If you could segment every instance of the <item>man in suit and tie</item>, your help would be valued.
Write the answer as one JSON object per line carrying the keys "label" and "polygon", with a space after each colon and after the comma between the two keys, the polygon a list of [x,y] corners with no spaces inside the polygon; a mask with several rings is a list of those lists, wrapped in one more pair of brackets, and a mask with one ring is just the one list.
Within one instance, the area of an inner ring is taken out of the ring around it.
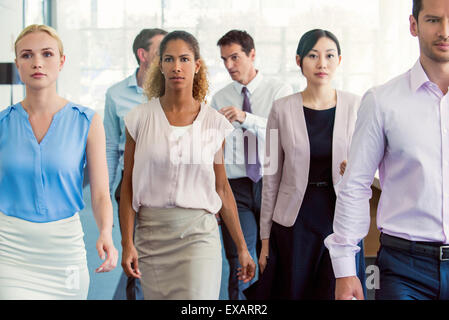
{"label": "man in suit and tie", "polygon": [[[235,128],[234,132],[227,138],[225,148],[225,161],[228,178],[237,204],[241,226],[244,234],[248,249],[255,262],[260,251],[259,227],[259,221],[261,202],[262,180],[262,168],[265,149],[265,135],[267,120],[273,101],[292,93],[291,87],[274,79],[265,78],[260,71],[255,68],[254,64],[256,52],[253,39],[246,31],[232,30],[219,39],[217,44],[220,48],[221,58],[233,81],[215,94],[210,105],[226,116]],[[241,300],[246,299],[242,292],[258,277],[246,284],[238,280],[237,275],[239,266],[238,252],[225,225],[222,225],[223,244],[230,267],[230,271],[228,292],[230,300]]]}

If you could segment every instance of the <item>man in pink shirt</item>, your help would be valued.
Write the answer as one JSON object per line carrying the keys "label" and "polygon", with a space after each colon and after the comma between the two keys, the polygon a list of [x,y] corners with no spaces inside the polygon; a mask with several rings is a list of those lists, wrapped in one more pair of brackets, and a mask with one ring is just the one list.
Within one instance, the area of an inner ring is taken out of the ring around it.
{"label": "man in pink shirt", "polygon": [[375,173],[378,168],[382,191],[377,214],[377,224],[381,234],[381,245],[377,259],[380,272],[380,289],[376,291],[376,299],[449,299],[449,98],[447,94],[449,85],[449,0],[413,0],[413,13],[410,17],[410,30],[412,35],[418,38],[420,47],[420,57],[412,69],[383,85],[370,89],[363,98],[359,112],[347,167],[337,199],[334,222],[334,233],[324,240],[331,256],[336,282],[336,299],[363,299],[362,286],[356,275],[354,255],[359,249],[357,243],[368,234],[370,221],[369,210],[370,189]]}

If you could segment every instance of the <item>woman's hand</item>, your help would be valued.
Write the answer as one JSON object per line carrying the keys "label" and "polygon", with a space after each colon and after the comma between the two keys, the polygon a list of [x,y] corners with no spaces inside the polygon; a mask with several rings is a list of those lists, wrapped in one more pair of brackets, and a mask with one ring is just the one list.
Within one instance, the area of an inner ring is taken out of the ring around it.
{"label": "woman's hand", "polygon": [[109,231],[106,233],[101,233],[97,241],[96,246],[100,259],[105,260],[101,265],[94,271],[98,273],[108,272],[112,270],[116,267],[118,258],[118,252],[113,244],[112,235]]}
{"label": "woman's hand", "polygon": [[253,277],[254,279],[256,266],[254,262],[247,249],[239,252],[238,255],[239,261],[241,266],[237,271],[237,275],[239,280],[241,280],[245,283],[249,282]]}
{"label": "woman's hand", "polygon": [[122,260],[121,264],[123,269],[125,273],[128,277],[139,278],[140,280],[141,276],[141,275],[140,271],[138,267],[138,254],[136,249],[134,245],[131,244],[123,246],[122,255]]}
{"label": "woman's hand", "polygon": [[268,239],[263,239],[262,241],[262,245],[259,259],[259,263],[260,273],[262,274],[264,271],[266,267],[267,263],[267,259],[269,254]]}

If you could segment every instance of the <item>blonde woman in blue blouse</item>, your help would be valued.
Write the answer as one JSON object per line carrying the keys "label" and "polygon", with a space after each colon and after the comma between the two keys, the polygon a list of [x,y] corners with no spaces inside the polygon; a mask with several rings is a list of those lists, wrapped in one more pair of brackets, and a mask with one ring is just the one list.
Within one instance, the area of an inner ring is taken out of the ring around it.
{"label": "blonde woman in blue blouse", "polygon": [[116,266],[118,255],[112,240],[112,207],[109,195],[104,132],[100,117],[92,110],[70,102],[59,96],[56,91],[56,81],[65,61],[62,43],[54,29],[43,25],[31,25],[22,31],[15,42],[16,64],[22,81],[26,87],[26,95],[23,101],[0,112],[0,299],[87,299],[89,280],[82,229],[78,213],[84,206],[82,191],[83,169],[87,164],[91,186],[92,206],[100,234],[96,245],[100,258],[106,260],[95,272],[108,272]]}

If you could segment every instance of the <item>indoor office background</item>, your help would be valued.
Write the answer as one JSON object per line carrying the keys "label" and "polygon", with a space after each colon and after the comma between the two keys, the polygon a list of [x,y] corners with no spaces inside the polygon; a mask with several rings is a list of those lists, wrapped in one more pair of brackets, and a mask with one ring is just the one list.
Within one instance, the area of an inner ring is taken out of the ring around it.
{"label": "indoor office background", "polygon": [[[67,60],[58,82],[58,93],[72,101],[92,108],[103,116],[105,93],[108,87],[133,73],[137,65],[131,48],[134,38],[142,28],[158,27],[171,31],[180,29],[188,31],[195,35],[199,41],[203,58],[208,68],[210,84],[209,101],[212,94],[231,81],[222,63],[216,42],[229,29],[245,29],[255,38],[256,52],[256,67],[267,76],[276,77],[290,84],[296,92],[305,88],[305,82],[295,61],[295,52],[300,36],[312,28],[322,28],[330,30],[339,38],[342,49],[342,63],[334,80],[336,88],[353,92],[361,95],[372,86],[380,84],[410,68],[419,56],[418,41],[409,34],[409,18],[413,0],[230,0],[226,1],[206,0],[0,0],[0,62],[14,62],[14,40],[25,26],[35,23],[52,25],[58,31],[63,41]],[[91,275],[90,299],[119,299],[124,297],[114,293],[120,282],[121,267],[119,265],[111,274]],[[101,264],[95,252],[96,230],[89,206],[89,193],[86,188],[85,196],[87,206],[82,215],[90,270]],[[0,88],[0,111],[8,106],[11,99],[10,87],[3,84]],[[13,103],[20,101],[25,94],[21,85],[13,85]],[[120,239],[117,216],[115,211],[115,244],[120,251]],[[223,284],[226,284],[226,263],[224,263]],[[226,299],[226,290],[222,290],[221,298]]]}

